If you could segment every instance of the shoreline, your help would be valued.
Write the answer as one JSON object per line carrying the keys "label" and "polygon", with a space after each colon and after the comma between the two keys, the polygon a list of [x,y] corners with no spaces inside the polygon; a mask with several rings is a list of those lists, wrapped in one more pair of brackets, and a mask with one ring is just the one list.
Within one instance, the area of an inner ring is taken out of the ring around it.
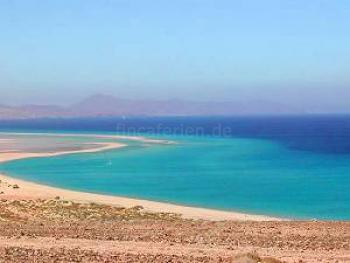
{"label": "shoreline", "polygon": [[[14,178],[8,175],[0,174],[0,192],[3,191],[4,193],[0,195],[0,199],[19,200],[42,199],[52,199],[58,197],[64,200],[86,203],[96,203],[129,208],[136,206],[141,206],[147,211],[158,213],[170,213],[179,214],[186,219],[220,221],[232,220],[237,221],[283,221],[284,219],[270,216],[249,214],[239,212],[218,210],[212,209],[192,207],[161,202],[117,196],[97,194],[70,190],[48,186]],[[27,158],[33,158],[48,157],[71,154],[99,152],[128,146],[122,143],[92,143],[92,145],[102,145],[101,147],[79,150],[58,152],[42,153],[13,152],[9,153],[0,153],[0,163]],[[120,136],[88,135],[88,137],[97,138],[105,138],[122,139],[141,140],[147,142],[162,143],[169,144],[170,142],[166,141],[156,140],[140,137]],[[61,134],[57,136],[72,136],[68,135]],[[12,188],[15,184],[20,188]],[[21,135],[26,135],[26,133],[21,133]],[[78,134],[73,136],[79,136]]]}
{"label": "shoreline", "polygon": [[[88,138],[109,139],[119,139],[126,140],[141,141],[146,143],[165,144],[176,144],[176,142],[167,140],[159,139],[153,139],[142,136],[137,135],[133,136],[127,135],[114,135],[86,133],[79,134],[77,133],[56,133],[50,132],[46,133],[40,132],[41,133],[27,132],[29,133],[23,132],[25,133],[16,132],[10,133],[12,132],[0,132],[0,136],[1,134],[8,135],[25,135],[38,136],[42,135],[46,136],[63,137],[83,137]],[[9,139],[4,139],[7,140]]]}
{"label": "shoreline", "polygon": [[101,145],[101,147],[89,148],[85,149],[68,151],[56,152],[37,153],[25,152],[3,152],[5,153],[0,152],[0,164],[3,163],[21,159],[34,158],[49,157],[53,157],[63,155],[75,154],[86,153],[92,153],[104,151],[121,148],[127,146],[126,144],[118,143],[103,143],[98,142],[94,143],[91,143],[91,145]]}

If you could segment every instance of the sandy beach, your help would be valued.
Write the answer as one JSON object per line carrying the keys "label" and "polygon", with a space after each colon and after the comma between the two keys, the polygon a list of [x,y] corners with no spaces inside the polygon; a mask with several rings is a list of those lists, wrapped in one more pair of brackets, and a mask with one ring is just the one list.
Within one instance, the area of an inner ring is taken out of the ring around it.
{"label": "sandy beach", "polygon": [[[9,200],[22,200],[45,199],[52,199],[59,196],[61,199],[84,203],[90,203],[90,202],[121,207],[127,207],[142,206],[145,210],[158,213],[162,212],[180,214],[183,218],[192,219],[198,219],[219,221],[224,220],[238,220],[261,221],[279,221],[283,219],[259,215],[253,215],[241,213],[199,208],[189,207],[165,203],[136,199],[122,197],[102,195],[89,193],[72,191],[58,188],[41,185],[13,178],[0,174],[0,179],[3,183],[0,191],[5,192],[0,197]],[[18,185],[19,189],[12,189],[12,185]]]}

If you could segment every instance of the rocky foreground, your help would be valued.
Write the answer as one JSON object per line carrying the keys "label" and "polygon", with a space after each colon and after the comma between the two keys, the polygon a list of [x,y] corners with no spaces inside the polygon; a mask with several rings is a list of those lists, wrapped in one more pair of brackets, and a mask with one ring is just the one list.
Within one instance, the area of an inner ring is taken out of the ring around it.
{"label": "rocky foreground", "polygon": [[4,199],[0,201],[0,262],[187,262],[226,262],[249,263],[263,262],[267,263],[288,262],[350,262],[350,222],[235,222],[231,221],[219,222],[183,220],[179,215],[163,213],[149,213],[141,207],[134,207],[128,209],[96,204],[80,204],[62,200],[58,198],[51,200],[41,200],[11,201]]}

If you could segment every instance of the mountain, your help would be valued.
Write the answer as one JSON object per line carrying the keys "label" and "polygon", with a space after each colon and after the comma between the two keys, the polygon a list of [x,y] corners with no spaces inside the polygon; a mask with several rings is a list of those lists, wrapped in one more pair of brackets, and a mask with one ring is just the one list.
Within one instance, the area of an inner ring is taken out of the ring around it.
{"label": "mountain", "polygon": [[68,110],[58,106],[50,105],[30,105],[16,106],[18,107],[12,106],[0,105],[0,119],[26,119],[33,118],[56,117],[66,117],[70,116],[70,112]]}
{"label": "mountain", "polygon": [[225,116],[234,115],[261,114],[279,114],[304,113],[300,110],[276,103],[264,101],[238,102],[207,102],[176,100],[132,100],[122,99],[107,95],[98,94],[87,98],[79,103],[67,107],[63,107],[52,105],[36,105],[12,106],[0,105],[0,119],[17,119],[40,118],[71,117],[87,117],[110,116],[200,116],[221,115]]}
{"label": "mountain", "polygon": [[254,114],[271,114],[296,113],[301,112],[294,108],[287,107],[286,105],[264,101],[244,102],[206,102],[175,100],[130,100],[120,99],[112,96],[104,95],[94,95],[69,108],[71,111],[80,116],[118,116],[125,115],[138,116],[142,115],[147,116],[179,116],[197,115],[201,116],[216,115],[231,115]]}
{"label": "mountain", "polygon": [[69,109],[76,114],[80,116],[111,116],[130,115],[134,115],[135,111],[137,115],[141,113],[137,109],[137,104],[135,101],[120,99],[116,98],[112,96],[98,94],[90,97],[76,104],[71,106]]}

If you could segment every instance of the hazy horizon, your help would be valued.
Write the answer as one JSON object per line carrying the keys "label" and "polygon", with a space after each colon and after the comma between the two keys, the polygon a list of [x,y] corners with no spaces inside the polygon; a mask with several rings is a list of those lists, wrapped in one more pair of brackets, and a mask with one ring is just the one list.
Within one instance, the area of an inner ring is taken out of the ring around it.
{"label": "hazy horizon", "polygon": [[217,1],[181,0],[172,2],[166,1],[136,1],[114,0],[96,1],[88,0],[43,2],[38,0],[20,1],[3,1],[0,5],[0,26],[2,47],[0,51],[0,104],[14,105],[27,104],[46,104],[69,105],[95,94],[108,94],[119,98],[136,100],[149,99],[161,100],[178,99],[192,101],[244,101],[251,104],[257,101],[269,101],[297,108],[312,109],[321,112],[350,112],[350,69],[350,36],[347,32],[350,25],[350,7],[346,1],[276,1]]}

